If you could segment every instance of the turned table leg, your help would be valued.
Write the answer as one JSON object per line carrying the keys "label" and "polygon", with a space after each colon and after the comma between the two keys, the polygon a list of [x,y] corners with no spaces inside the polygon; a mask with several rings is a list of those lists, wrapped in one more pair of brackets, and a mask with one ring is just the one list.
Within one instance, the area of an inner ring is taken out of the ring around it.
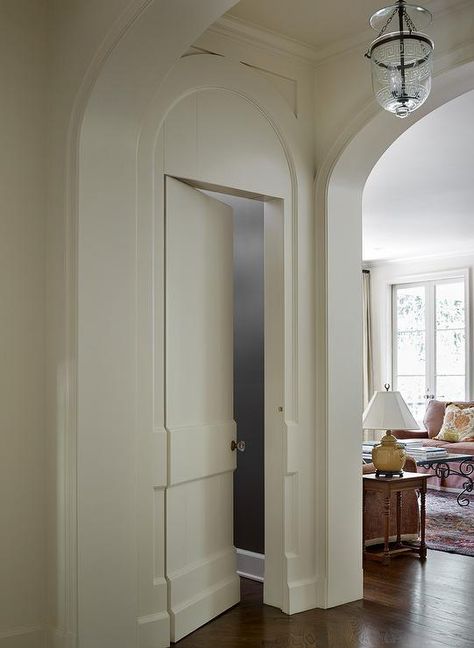
{"label": "turned table leg", "polygon": [[427,556],[427,552],[425,540],[426,509],[426,480],[422,486],[420,493],[420,523],[421,527],[420,548],[420,558],[424,560]]}
{"label": "turned table leg", "polygon": [[401,491],[397,491],[397,515],[396,519],[397,529],[397,545],[400,546],[401,544],[401,507],[402,495]]}
{"label": "turned table leg", "polygon": [[363,489],[363,526],[363,554],[367,553],[366,552],[365,535],[365,529],[366,525],[365,521],[366,517],[366,491],[367,490]]}
{"label": "turned table leg", "polygon": [[390,524],[390,499],[391,501],[390,494],[384,497],[384,551],[383,564],[388,565],[390,562],[390,550],[389,546]]}

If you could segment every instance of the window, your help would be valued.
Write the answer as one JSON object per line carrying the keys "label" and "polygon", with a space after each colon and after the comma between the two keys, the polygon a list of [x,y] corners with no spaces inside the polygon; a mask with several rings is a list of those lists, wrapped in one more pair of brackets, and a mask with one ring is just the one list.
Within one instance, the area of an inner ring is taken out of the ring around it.
{"label": "window", "polygon": [[422,422],[427,399],[436,398],[442,400],[465,400],[468,391],[467,382],[467,359],[466,346],[467,332],[466,309],[466,282],[463,276],[440,280],[393,285],[393,339],[392,360],[394,388],[401,392],[417,421]]}

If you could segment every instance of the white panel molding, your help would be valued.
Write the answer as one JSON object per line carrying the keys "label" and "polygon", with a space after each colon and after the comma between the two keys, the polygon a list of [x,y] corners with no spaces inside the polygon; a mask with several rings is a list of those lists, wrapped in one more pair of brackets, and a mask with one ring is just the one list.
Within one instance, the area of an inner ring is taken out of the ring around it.
{"label": "white panel molding", "polygon": [[256,42],[261,47],[275,54],[287,56],[304,63],[314,65],[319,59],[318,50],[315,48],[302,42],[289,38],[272,31],[232,16],[223,16],[208,29],[208,32],[215,33],[240,42],[246,45],[255,46]]}
{"label": "white panel molding", "polygon": [[[235,571],[236,561],[235,549],[219,551],[205,558],[185,565],[181,568],[170,572],[166,575],[168,580],[176,585],[176,592],[180,587],[182,592],[188,594],[191,599],[200,592],[202,583],[205,582],[206,578],[209,573],[216,573],[228,571],[228,565]],[[178,599],[183,598],[179,594]]]}
{"label": "white panel molding", "polygon": [[265,558],[264,554],[257,553],[242,549],[236,548],[237,562],[237,574],[242,577],[259,582],[264,582]]}
{"label": "white panel molding", "polygon": [[[185,482],[201,478],[205,476],[212,476],[235,468],[236,454],[229,451],[231,443],[236,437],[236,421],[225,421],[208,425],[194,425],[174,427],[169,427],[169,440],[170,452],[168,485],[173,486]],[[212,452],[208,451],[212,447]]]}
{"label": "white panel molding", "polygon": [[155,427],[151,435],[151,446],[150,450],[152,462],[151,472],[154,477],[153,488],[161,488],[166,486],[167,480],[167,473],[168,469],[167,464],[167,447],[168,441],[167,439],[168,433],[165,427]]}
{"label": "white panel molding", "polygon": [[[142,127],[139,148],[139,164],[154,156],[156,185],[153,194],[159,196],[160,170],[178,179],[185,177],[191,185],[216,184],[222,192],[228,186],[238,190],[283,198],[284,214],[284,345],[285,381],[281,422],[290,422],[290,426],[298,426],[298,443],[292,443],[292,447],[301,457],[292,459],[293,464],[298,464],[298,481],[300,485],[296,498],[290,498],[289,506],[305,512],[295,533],[313,534],[314,527],[311,521],[314,501],[313,476],[314,431],[311,389],[314,368],[312,356],[308,351],[312,341],[306,338],[312,327],[311,289],[312,273],[308,272],[310,239],[301,233],[313,226],[311,192],[313,171],[310,152],[305,143],[301,126],[289,110],[285,101],[272,86],[244,66],[223,57],[202,55],[182,58],[167,79],[149,108]],[[244,183],[240,178],[236,180],[222,172],[222,166],[215,166],[216,157],[209,158],[210,153],[193,144],[200,122],[197,106],[207,91],[222,91],[225,96],[233,95],[248,102],[272,129],[284,155],[286,171],[277,182],[262,171],[262,184],[256,183],[256,174],[249,175],[247,169]],[[162,140],[169,141],[168,115],[173,109],[171,126],[187,154],[183,162],[174,152],[170,161],[163,153]],[[314,541],[295,542],[301,549],[301,554],[294,557],[293,564],[298,563],[300,571],[314,569]],[[288,612],[290,591],[285,588],[271,603]],[[280,482],[270,489],[279,495],[280,513],[273,511],[277,517],[283,515],[283,474],[279,476]],[[270,552],[266,559],[278,560],[285,571],[286,563],[281,553]],[[158,223],[162,208],[157,199],[153,207]],[[299,512],[286,510],[285,520],[295,519]],[[301,400],[299,386],[302,374],[306,399]],[[317,606],[318,600],[306,600],[304,610]],[[302,285],[307,298],[302,306],[298,301]],[[183,127],[189,135],[184,139],[179,119],[187,117]],[[302,332],[308,345],[305,353],[300,347]],[[281,577],[275,585],[275,590],[281,588]],[[298,241],[303,252],[299,259]],[[283,573],[283,583],[289,574]],[[209,162],[212,167],[211,172],[206,166]]]}

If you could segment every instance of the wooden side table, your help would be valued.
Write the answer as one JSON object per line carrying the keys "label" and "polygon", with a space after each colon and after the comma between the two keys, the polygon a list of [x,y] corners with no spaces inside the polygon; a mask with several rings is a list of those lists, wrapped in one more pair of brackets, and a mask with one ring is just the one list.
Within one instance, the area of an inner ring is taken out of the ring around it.
{"label": "wooden side table", "polygon": [[[426,559],[425,529],[426,513],[426,499],[427,481],[432,475],[405,472],[402,477],[377,477],[373,474],[363,475],[363,489],[364,519],[366,506],[366,493],[371,490],[381,494],[384,502],[384,550],[379,552],[367,551],[364,540],[364,556],[376,560],[380,560],[385,564],[389,564],[391,557],[401,555],[408,552],[417,552],[422,560]],[[401,541],[401,497],[403,491],[417,489],[420,493],[420,544],[407,544]],[[391,498],[393,493],[397,493],[397,537],[395,545],[392,549],[389,544],[390,528]]]}

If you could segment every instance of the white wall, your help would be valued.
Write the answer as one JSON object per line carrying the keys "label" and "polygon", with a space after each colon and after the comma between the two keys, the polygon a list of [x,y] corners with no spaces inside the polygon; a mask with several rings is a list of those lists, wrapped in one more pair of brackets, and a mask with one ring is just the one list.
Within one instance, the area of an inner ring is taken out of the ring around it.
{"label": "white wall", "polygon": [[[317,487],[321,494],[320,515],[322,533],[319,544],[327,562],[328,600],[331,605],[339,603],[338,591],[355,598],[362,593],[361,565],[357,555],[344,550],[343,529],[360,529],[360,478],[354,458],[361,440],[362,382],[361,360],[362,356],[360,274],[361,269],[362,207],[363,188],[372,167],[388,146],[412,123],[434,108],[472,88],[472,71],[469,64],[474,55],[472,27],[474,14],[473,3],[464,3],[439,14],[430,31],[436,41],[435,58],[435,76],[431,96],[422,108],[408,120],[398,120],[378,108],[371,89],[369,64],[363,55],[370,37],[346,43],[339,54],[320,62],[316,70],[315,147],[318,173],[315,188],[317,234],[315,244],[317,268],[317,307],[316,332],[318,365],[322,368],[317,396],[318,429],[325,428],[328,434],[318,436],[318,473],[321,477]],[[336,505],[348,491],[351,495],[350,506],[342,508]]]}
{"label": "white wall", "polygon": [[[472,280],[474,268],[474,253],[467,255],[457,255],[425,258],[409,261],[402,261],[372,264],[370,268],[372,292],[372,313],[374,356],[374,389],[382,389],[385,382],[392,383],[390,360],[391,350],[391,340],[390,336],[391,326],[391,284],[402,282],[404,277],[410,277],[432,273],[442,273],[447,271],[468,269],[470,277],[470,318],[472,323],[472,310],[474,302],[474,286]],[[470,398],[474,393],[473,372],[474,362],[471,354],[470,363]],[[474,341],[474,331],[471,325],[470,340],[472,350]]]}
{"label": "white wall", "polygon": [[[9,631],[16,626],[44,624],[44,566],[38,558],[44,550],[43,477],[47,472],[49,484],[49,624],[55,628],[54,641],[73,646],[75,634],[75,423],[76,336],[77,322],[75,291],[77,197],[76,192],[79,123],[91,89],[138,8],[150,5],[155,17],[149,36],[136,46],[145,49],[156,40],[156,56],[145,57],[136,88],[109,115],[125,121],[131,105],[141,102],[150,77],[157,88],[174,61],[218,15],[234,4],[231,0],[202,0],[195,14],[196,0],[167,2],[160,0],[49,0],[49,78],[51,83],[48,129],[41,117],[43,24],[41,14],[46,2],[19,0],[1,3],[2,54],[0,65],[5,85],[11,90],[0,101],[1,128],[8,145],[8,155],[2,154],[2,196],[6,209],[0,220],[3,224],[7,212],[18,216],[1,237],[2,261],[8,266],[1,279],[10,318],[0,322],[6,333],[0,341],[8,340],[2,360],[8,397],[0,414],[5,434],[18,433],[9,439],[2,459],[7,488],[1,491],[2,507],[11,517],[2,538],[12,559],[2,566],[1,630]],[[202,47],[224,41],[228,56],[237,60],[243,51],[261,76],[276,73],[271,81],[307,125],[306,147],[315,150],[323,178],[354,131],[349,125],[355,114],[361,123],[373,113],[368,65],[363,58],[363,46],[321,63],[316,75],[305,65],[298,65],[277,51],[224,39],[215,33],[203,35]],[[325,335],[326,312],[325,183],[322,179],[317,191],[319,236],[315,241],[301,240],[303,246],[315,244],[316,255],[308,254],[300,271],[310,276],[317,263],[319,366],[318,397],[323,404],[326,372]],[[437,58],[446,67],[470,59],[472,34],[472,6],[467,2],[462,13],[446,15],[432,30],[437,40]],[[42,265],[43,173],[48,172],[50,183],[47,237],[47,451],[49,462],[47,470],[40,469],[44,448],[39,429],[43,426],[41,393],[43,377],[40,337],[44,334],[40,323],[44,312]],[[327,551],[325,449],[326,423],[323,416],[318,423],[318,532],[317,555],[323,564]],[[51,156],[43,159],[42,136],[51,135]],[[307,399],[315,398],[310,386],[301,383],[300,392]],[[309,317],[303,323],[304,334],[313,334]],[[336,238],[345,234],[342,220],[335,230]],[[20,504],[11,509],[11,490]],[[309,79],[295,89],[293,79]],[[23,150],[21,163],[11,152]],[[11,405],[15,399],[25,407],[14,409]],[[311,104],[316,80],[316,108]],[[161,20],[156,19],[156,7],[162,10]],[[28,24],[13,26],[19,17]],[[384,131],[380,131],[380,145],[383,149]],[[335,469],[332,487],[338,489]],[[305,574],[296,574],[303,586]],[[25,640],[20,634],[15,647]],[[332,558],[335,564],[340,545]],[[21,520],[23,510],[30,514]]]}
{"label": "white wall", "polygon": [[46,156],[45,121],[46,75],[45,4],[34,0],[18,0],[0,4],[0,259],[0,512],[0,646],[20,648],[41,645],[46,612],[46,503],[45,486],[46,480],[44,407],[45,397],[44,363],[45,355],[45,268]]}

